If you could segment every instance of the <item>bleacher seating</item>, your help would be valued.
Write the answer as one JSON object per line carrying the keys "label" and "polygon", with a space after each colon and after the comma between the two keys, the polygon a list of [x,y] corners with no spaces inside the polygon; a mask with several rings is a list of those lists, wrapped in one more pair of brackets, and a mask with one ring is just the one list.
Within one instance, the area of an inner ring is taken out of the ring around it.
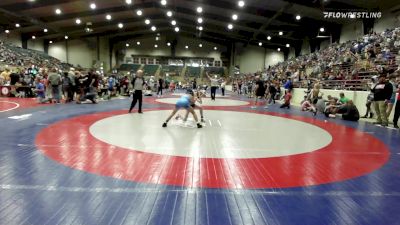
{"label": "bleacher seating", "polygon": [[119,68],[120,71],[131,71],[135,72],[139,69],[141,65],[139,64],[121,64]]}
{"label": "bleacher seating", "polygon": [[222,67],[204,67],[204,72],[207,72],[211,74],[216,74],[222,76],[226,75],[224,74],[224,68]]}
{"label": "bleacher seating", "polygon": [[190,77],[198,77],[196,78],[200,77],[201,68],[199,67],[197,67],[187,66],[186,72],[185,76]]}
{"label": "bleacher seating", "polygon": [[155,75],[157,71],[160,66],[158,65],[145,65],[143,69],[144,75],[147,76],[153,76]]}
{"label": "bleacher seating", "polygon": [[11,45],[0,40],[0,63],[10,66],[22,67],[34,65],[40,68],[46,67],[47,68],[52,68],[56,67],[64,70],[68,70],[72,65],[64,63],[57,59],[48,55],[46,53],[34,50],[25,49]]}
{"label": "bleacher seating", "polygon": [[164,75],[168,74],[170,76],[180,76],[180,74],[183,68],[183,66],[169,65],[164,65],[166,66],[162,66],[162,74]]}

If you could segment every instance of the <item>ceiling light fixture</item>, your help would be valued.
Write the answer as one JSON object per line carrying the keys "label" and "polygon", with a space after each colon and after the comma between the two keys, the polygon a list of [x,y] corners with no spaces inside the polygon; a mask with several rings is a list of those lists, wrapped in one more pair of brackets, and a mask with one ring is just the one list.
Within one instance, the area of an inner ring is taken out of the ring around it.
{"label": "ceiling light fixture", "polygon": [[277,51],[281,51],[280,47],[279,49],[278,47]]}
{"label": "ceiling light fixture", "polygon": [[232,17],[233,20],[237,20],[238,18],[237,14],[233,14]]}
{"label": "ceiling light fixture", "polygon": [[81,20],[80,19],[76,19],[75,23],[76,21],[76,24],[81,24]]}
{"label": "ceiling light fixture", "polygon": [[203,20],[200,16],[197,20],[197,22],[201,24],[202,22],[203,24]]}
{"label": "ceiling light fixture", "polygon": [[59,9],[56,9],[55,12],[57,15],[61,14],[63,12]]}
{"label": "ceiling light fixture", "polygon": [[90,6],[90,8],[94,10],[95,8],[96,10],[96,4],[95,3],[91,3]]}
{"label": "ceiling light fixture", "polygon": [[217,50],[219,48],[215,47],[214,46],[214,50]]}
{"label": "ceiling light fixture", "polygon": [[156,27],[154,26],[152,26],[151,29],[152,31],[156,31]]}
{"label": "ceiling light fixture", "polygon": [[158,47],[157,43],[156,45],[154,45],[155,48],[159,48]]}
{"label": "ceiling light fixture", "polygon": [[232,30],[233,29],[233,25],[232,24],[228,24],[228,26],[227,26],[229,30]]}
{"label": "ceiling light fixture", "polygon": [[141,41],[140,43],[139,41],[135,44],[140,45],[141,45]]}
{"label": "ceiling light fixture", "polygon": [[52,44],[53,42],[54,41],[49,41],[49,44]]}
{"label": "ceiling light fixture", "polygon": [[197,28],[201,31],[204,29],[202,28],[204,27],[200,26]]}
{"label": "ceiling light fixture", "polygon": [[199,46],[201,49],[203,47],[201,43],[200,42]]}
{"label": "ceiling light fixture", "polygon": [[290,44],[286,44],[286,47],[289,48],[290,46]]}
{"label": "ceiling light fixture", "polygon": [[14,25],[18,28],[20,27],[20,24],[16,23],[18,24]]}
{"label": "ceiling light fixture", "polygon": [[126,0],[126,2],[125,0],[126,4],[130,5],[131,3],[132,5],[132,0]]}
{"label": "ceiling light fixture", "polygon": [[123,23],[119,23],[118,26],[121,30],[124,26]]}
{"label": "ceiling light fixture", "polygon": [[188,49],[190,47],[186,45],[185,48]]}
{"label": "ceiling light fixture", "polygon": [[67,36],[63,37],[67,40],[70,38]]}
{"label": "ceiling light fixture", "polygon": [[197,7],[196,11],[198,12],[196,13],[202,13],[203,12],[203,8],[201,7]]}
{"label": "ceiling light fixture", "polygon": [[161,0],[161,5],[165,6],[167,3],[167,1],[165,0]]}
{"label": "ceiling light fixture", "polygon": [[301,16],[300,15],[296,15],[296,20],[300,20],[301,18]]}
{"label": "ceiling light fixture", "polygon": [[49,30],[45,28],[43,31],[45,32],[43,33],[47,33],[48,31]]}
{"label": "ceiling light fixture", "polygon": [[32,39],[36,39],[36,37],[34,36],[32,36]]}
{"label": "ceiling light fixture", "polygon": [[180,28],[179,27],[175,27],[174,31],[175,29],[175,32],[179,32],[180,30]]}
{"label": "ceiling light fixture", "polygon": [[171,46],[171,43],[169,42],[168,41],[167,46]]}
{"label": "ceiling light fixture", "polygon": [[148,19],[146,19],[145,22],[145,24],[148,24],[146,25],[150,24],[150,20]]}
{"label": "ceiling light fixture", "polygon": [[320,32],[324,32],[325,31],[324,27],[321,27],[320,30]]}
{"label": "ceiling light fixture", "polygon": [[9,34],[11,32],[9,30],[5,30],[5,33]]}
{"label": "ceiling light fixture", "polygon": [[108,14],[107,16],[106,14],[106,19],[109,20],[113,19],[112,18],[112,16]]}
{"label": "ceiling light fixture", "polygon": [[279,35],[283,35],[283,32],[281,31],[280,30]]}
{"label": "ceiling light fixture", "polygon": [[238,1],[238,6],[240,7],[244,7],[245,3],[245,2],[241,0],[242,1]]}
{"label": "ceiling light fixture", "polygon": [[176,21],[174,20],[172,20],[171,23],[174,27],[176,25]]}
{"label": "ceiling light fixture", "polygon": [[268,35],[267,40],[271,40],[271,36],[269,36]]}
{"label": "ceiling light fixture", "polygon": [[136,13],[139,17],[140,16],[143,14],[142,10],[137,10]]}
{"label": "ceiling light fixture", "polygon": [[130,46],[129,43],[126,43],[126,47],[129,47]]}
{"label": "ceiling light fixture", "polygon": [[262,46],[262,42],[259,42],[259,46]]}
{"label": "ceiling light fixture", "polygon": [[168,17],[172,17],[173,14],[172,11],[168,11],[167,14]]}

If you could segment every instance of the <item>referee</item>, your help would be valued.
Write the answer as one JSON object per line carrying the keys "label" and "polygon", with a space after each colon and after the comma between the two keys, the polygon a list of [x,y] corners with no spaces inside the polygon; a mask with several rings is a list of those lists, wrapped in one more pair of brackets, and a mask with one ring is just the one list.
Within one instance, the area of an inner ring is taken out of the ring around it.
{"label": "referee", "polygon": [[139,108],[138,113],[143,113],[142,110],[142,105],[143,87],[145,84],[145,82],[143,78],[143,72],[142,70],[138,70],[135,77],[132,81],[131,83],[133,87],[134,91],[133,96],[133,98],[129,111],[130,114],[132,110],[135,106],[138,100],[139,102]]}

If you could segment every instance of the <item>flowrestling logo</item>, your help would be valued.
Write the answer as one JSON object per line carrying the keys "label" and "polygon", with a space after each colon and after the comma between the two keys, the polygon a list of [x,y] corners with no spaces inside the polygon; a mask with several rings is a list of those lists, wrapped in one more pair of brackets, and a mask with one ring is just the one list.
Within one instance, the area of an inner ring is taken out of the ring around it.
{"label": "flowrestling logo", "polygon": [[381,12],[359,12],[361,11],[353,12],[344,12],[330,11],[326,11],[328,12],[323,12],[324,16],[324,18],[329,19],[331,18],[336,19],[377,19],[381,18],[382,14]]}

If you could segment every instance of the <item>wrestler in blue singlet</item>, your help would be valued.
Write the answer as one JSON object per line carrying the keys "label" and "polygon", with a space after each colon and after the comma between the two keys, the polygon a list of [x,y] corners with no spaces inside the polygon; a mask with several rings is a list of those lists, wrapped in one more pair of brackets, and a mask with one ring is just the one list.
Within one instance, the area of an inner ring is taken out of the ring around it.
{"label": "wrestler in blue singlet", "polygon": [[180,100],[179,98],[176,104],[176,108],[185,108],[185,109],[189,108],[190,104],[190,98],[192,98],[188,95],[184,95],[180,97]]}

